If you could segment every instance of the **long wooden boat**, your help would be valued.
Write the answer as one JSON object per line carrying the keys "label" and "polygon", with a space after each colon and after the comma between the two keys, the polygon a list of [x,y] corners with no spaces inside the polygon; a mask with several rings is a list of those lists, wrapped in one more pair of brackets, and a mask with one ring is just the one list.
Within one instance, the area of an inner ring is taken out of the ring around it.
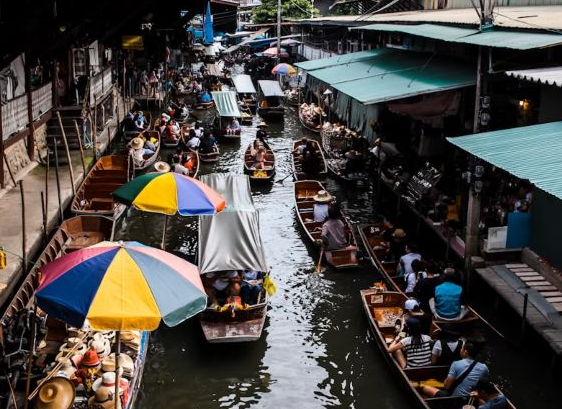
{"label": "long wooden boat", "polygon": [[349,186],[352,186],[361,189],[367,189],[369,186],[369,177],[368,173],[364,172],[358,172],[348,175],[344,174],[345,163],[348,159],[327,158],[326,161],[327,168],[330,176],[336,180]]}
{"label": "long wooden boat", "polygon": [[[465,399],[454,397],[428,398],[422,395],[417,387],[427,381],[432,380],[442,381],[447,377],[449,366],[430,366],[406,369],[402,369],[399,364],[387,350],[387,346],[395,337],[395,320],[402,316],[404,303],[409,298],[401,292],[387,291],[382,292],[378,289],[367,289],[360,291],[362,304],[377,345],[381,353],[398,379],[416,407],[423,409],[462,409],[466,403]],[[429,335],[432,336],[438,333],[440,329],[436,323],[432,322]],[[514,405],[509,402],[509,409],[515,409]]]}
{"label": "long wooden boat", "polygon": [[321,123],[317,124],[315,124],[306,119],[306,114],[305,116],[306,111],[311,109],[309,105],[305,104],[301,104],[299,107],[299,111],[298,113],[301,124],[304,128],[312,132],[316,133],[320,133],[320,132],[322,128],[322,124]]}
{"label": "long wooden boat", "polygon": [[302,171],[302,166],[299,160],[299,155],[295,154],[296,149],[304,144],[303,140],[298,140],[293,143],[292,152],[292,167],[293,173],[295,180],[324,180],[327,176],[328,173],[326,161],[324,154],[318,142],[314,140],[309,140],[314,146],[319,158],[321,162],[320,167],[320,171],[315,175],[311,175],[307,174]]}
{"label": "long wooden boat", "polygon": [[123,136],[125,140],[127,142],[149,130],[153,130],[154,128],[154,122],[153,122],[151,113],[147,111],[148,112],[143,112],[143,114],[145,118],[147,126],[144,130],[140,130],[128,131],[124,132]]}
{"label": "long wooden boat", "polygon": [[270,121],[282,121],[284,116],[285,108],[283,102],[285,95],[281,89],[277,81],[265,80],[260,80],[258,83],[260,90],[261,101],[257,109],[257,112],[261,117]]}
{"label": "long wooden boat", "polygon": [[151,155],[144,155],[144,162],[139,166],[135,166],[134,171],[135,169],[135,174],[138,174],[150,169],[151,169],[155,162],[159,160],[159,155],[162,145],[162,140],[160,132],[154,130],[144,131],[143,136],[148,140],[153,139],[157,140],[155,153]]}
{"label": "long wooden boat", "polygon": [[285,95],[285,100],[288,105],[298,107],[303,99],[302,92],[300,89],[297,89],[297,92],[290,92],[293,90],[286,90],[284,91]]}
{"label": "long wooden boat", "polygon": [[[248,269],[262,272],[266,276],[270,275],[259,230],[259,216],[254,207],[248,176],[229,173],[204,175],[200,179],[223,196],[231,209],[220,213],[211,218],[203,216],[199,217],[199,238],[198,263],[202,276],[216,272]],[[208,308],[200,314],[200,323],[206,340],[211,343],[227,343],[256,341],[260,338],[264,327],[269,299],[267,292],[262,287],[255,305],[249,305],[247,309],[238,310],[233,313],[229,310],[224,311]]]}
{"label": "long wooden boat", "polygon": [[263,144],[266,150],[265,163],[265,169],[254,169],[254,158],[251,154],[252,147],[252,143],[250,143],[245,152],[244,159],[244,174],[248,175],[250,181],[257,182],[269,182],[273,180],[276,171],[275,167],[276,165],[274,152],[265,141]]}
{"label": "long wooden boat", "polygon": [[[391,291],[404,292],[404,282],[402,278],[397,275],[399,261],[384,261],[383,257],[386,251],[381,244],[385,241],[382,236],[383,228],[382,224],[370,224],[368,225],[362,225],[358,227],[359,235],[363,244],[367,251],[372,264],[381,272],[388,284]],[[457,321],[445,321],[435,320],[440,324],[446,324],[449,326],[458,326],[479,320],[478,314],[471,307],[467,306],[468,310],[468,314],[461,320]]]}
{"label": "long wooden boat", "polygon": [[220,156],[220,149],[217,143],[213,144],[213,148],[212,152],[203,152],[199,149],[198,154],[200,162],[205,163],[214,163],[218,161]]}
{"label": "long wooden boat", "polygon": [[340,156],[347,148],[347,138],[340,136],[335,136],[331,126],[323,126],[320,131],[322,147],[326,153],[326,157],[332,158],[336,158]]}
{"label": "long wooden boat", "polygon": [[[321,234],[322,222],[317,222],[313,221],[313,210],[314,202],[313,198],[319,191],[327,189],[319,182],[312,180],[307,180],[303,181],[295,181],[294,187],[295,210],[299,221],[305,232],[307,238],[310,243],[315,244],[317,240],[321,238]],[[352,226],[342,212],[342,220],[345,225],[345,232],[350,246],[355,246],[355,249],[344,249],[331,252],[331,261],[326,260],[331,266],[337,269],[349,268],[358,266],[357,255],[357,242],[354,235]]]}
{"label": "long wooden boat", "polygon": [[264,119],[275,122],[278,122],[283,120],[285,108],[281,105],[277,106],[258,106],[257,111],[258,115]]}
{"label": "long wooden boat", "polygon": [[101,157],[92,168],[82,183],[73,200],[71,206],[71,211],[76,214],[104,215],[116,217],[126,208],[122,205],[113,200],[111,193],[124,184],[129,180],[129,156],[115,155]]}
{"label": "long wooden boat", "polygon": [[191,156],[191,159],[193,163],[193,167],[191,168],[188,176],[193,178],[197,178],[199,174],[200,162],[200,156],[197,150],[188,149],[183,151],[183,154],[187,154]]}

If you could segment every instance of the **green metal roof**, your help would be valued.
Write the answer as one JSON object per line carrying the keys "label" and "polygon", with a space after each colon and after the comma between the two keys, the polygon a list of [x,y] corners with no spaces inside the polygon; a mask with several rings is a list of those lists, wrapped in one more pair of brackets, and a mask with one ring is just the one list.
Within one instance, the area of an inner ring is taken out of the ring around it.
{"label": "green metal roof", "polygon": [[453,42],[485,46],[523,50],[550,47],[562,44],[562,35],[557,33],[549,32],[543,32],[536,30],[508,30],[493,28],[481,32],[477,29],[462,27],[458,27],[435,24],[406,25],[402,24],[372,24],[366,26],[351,28],[353,30],[362,30],[392,32],[396,32],[449,42]]}
{"label": "green metal roof", "polygon": [[371,58],[379,54],[386,52],[387,49],[383,48],[376,49],[368,50],[354,53],[343,54],[321,59],[314,60],[302,62],[294,64],[296,66],[304,70],[308,71],[335,66],[352,62]]}
{"label": "green metal roof", "polygon": [[221,117],[242,117],[239,109],[235,91],[217,91],[211,93],[216,106],[217,111]]}
{"label": "green metal roof", "polygon": [[310,71],[308,75],[327,83],[337,90],[355,99],[364,104],[370,104],[409,97],[417,95],[470,86],[475,83],[476,71],[472,65],[423,54],[391,49],[385,49],[386,51],[372,56],[368,59]]}
{"label": "green metal roof", "polygon": [[562,162],[559,157],[562,150],[562,121],[543,124],[509,129],[457,137],[446,138],[449,142],[471,154],[522,179],[527,179],[537,187],[557,197],[562,199]]}

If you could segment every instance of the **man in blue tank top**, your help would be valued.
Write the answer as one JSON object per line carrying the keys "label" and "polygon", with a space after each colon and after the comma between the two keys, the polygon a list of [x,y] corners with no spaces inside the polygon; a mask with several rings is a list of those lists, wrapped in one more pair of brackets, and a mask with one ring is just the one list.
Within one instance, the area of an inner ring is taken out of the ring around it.
{"label": "man in blue tank top", "polygon": [[462,306],[462,287],[454,282],[455,278],[455,273],[453,269],[446,269],[444,273],[444,283],[439,285],[435,289],[435,295],[433,300],[430,300],[430,307],[432,311],[437,318],[441,318],[445,320],[461,320],[467,313],[466,307]]}

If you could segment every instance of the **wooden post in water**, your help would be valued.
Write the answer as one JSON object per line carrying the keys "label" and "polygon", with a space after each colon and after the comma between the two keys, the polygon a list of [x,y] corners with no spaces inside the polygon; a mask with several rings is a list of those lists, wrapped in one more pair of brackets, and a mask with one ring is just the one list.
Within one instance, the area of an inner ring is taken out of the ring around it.
{"label": "wooden post in water", "polygon": [[68,142],[59,111],[56,112],[56,113],[64,144],[65,148],[66,155],[68,163],[70,178],[73,194],[76,195],[76,189],[74,175],[70,153],[69,149]]}

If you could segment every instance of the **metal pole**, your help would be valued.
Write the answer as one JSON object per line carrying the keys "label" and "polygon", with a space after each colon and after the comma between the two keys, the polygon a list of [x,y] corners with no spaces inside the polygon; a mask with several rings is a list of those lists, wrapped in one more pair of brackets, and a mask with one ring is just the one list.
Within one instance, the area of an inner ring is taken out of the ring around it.
{"label": "metal pole", "polygon": [[30,337],[29,346],[30,344],[29,355],[27,365],[26,390],[26,398],[24,402],[24,409],[27,409],[29,406],[29,395],[30,393],[31,381],[32,363],[35,350],[35,346],[36,330],[37,323],[36,319],[37,315],[37,305],[38,304],[34,303],[33,316],[33,320]]}
{"label": "metal pole", "polygon": [[278,0],[277,5],[277,63],[281,62],[280,61],[281,45],[281,0]]}
{"label": "metal pole", "polygon": [[44,219],[45,231],[46,237],[48,237],[48,222],[47,222],[49,207],[49,182],[48,184],[49,179],[50,157],[50,151],[47,146],[46,166],[45,179],[45,221]]}
{"label": "metal pole", "polygon": [[114,391],[115,401],[114,408],[120,408],[121,406],[119,403],[120,396],[119,394],[120,372],[119,361],[121,349],[120,342],[120,331],[116,331],[116,342],[115,365],[115,393]]}
{"label": "metal pole", "polygon": [[62,121],[59,110],[56,113],[64,144],[65,148],[65,151],[68,163],[71,185],[73,193],[73,195],[76,195],[76,189],[74,175],[70,153],[68,143]]}
{"label": "metal pole", "polygon": [[524,301],[522,315],[521,328],[520,337],[520,341],[522,344],[525,333],[526,327],[526,319],[528,304],[528,293],[524,293]]}

